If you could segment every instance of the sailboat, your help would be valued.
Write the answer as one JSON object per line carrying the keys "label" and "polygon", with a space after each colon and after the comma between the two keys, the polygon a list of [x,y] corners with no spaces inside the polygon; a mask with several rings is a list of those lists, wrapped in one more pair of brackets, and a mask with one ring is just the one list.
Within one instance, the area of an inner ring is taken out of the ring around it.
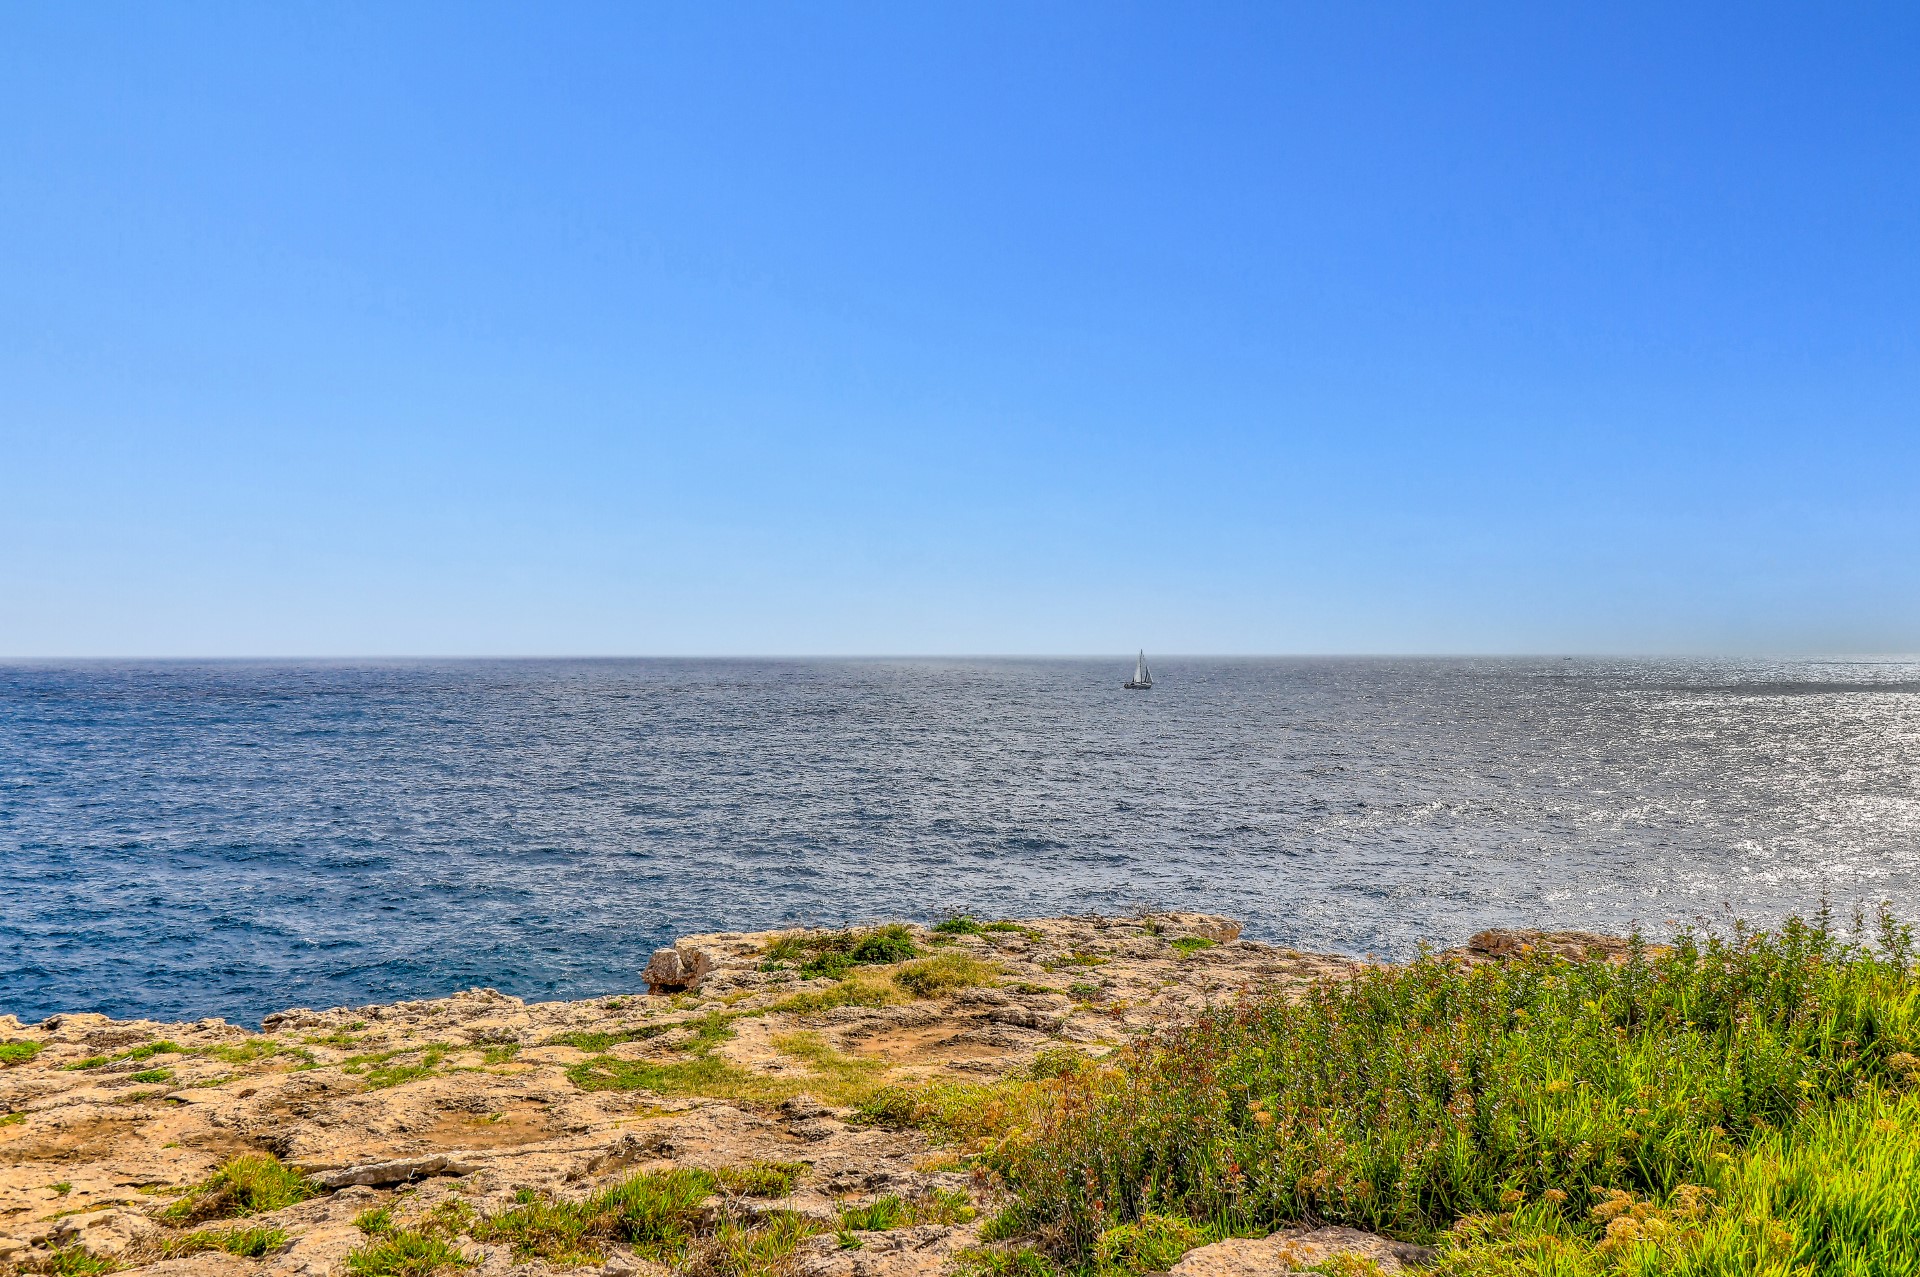
{"label": "sailboat", "polygon": [[1150,690],[1153,684],[1150,672],[1144,658],[1144,652],[1141,651],[1137,660],[1136,670],[1133,678],[1123,683],[1123,688],[1130,690]]}

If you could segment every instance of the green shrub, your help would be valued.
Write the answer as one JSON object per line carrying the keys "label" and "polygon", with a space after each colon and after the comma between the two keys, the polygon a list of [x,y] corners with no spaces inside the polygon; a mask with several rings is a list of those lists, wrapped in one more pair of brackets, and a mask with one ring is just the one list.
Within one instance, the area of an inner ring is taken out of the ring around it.
{"label": "green shrub", "polygon": [[796,993],[766,1008],[768,1013],[816,1014],[845,1005],[878,1007],[901,1004],[910,1001],[910,997],[892,983],[875,978],[855,976],[841,981],[821,991]]}
{"label": "green shrub", "polygon": [[355,1227],[365,1234],[374,1237],[386,1236],[394,1231],[397,1225],[392,1207],[384,1206],[367,1209],[359,1213],[353,1221]]}
{"label": "green shrub", "polygon": [[9,1040],[0,1043],[0,1067],[10,1068],[31,1061],[43,1049],[44,1044],[28,1040]]}
{"label": "green shrub", "polygon": [[1532,954],[1469,969],[1434,957],[1314,986],[1297,1002],[1279,994],[1245,1000],[1113,1058],[1108,1067],[1058,1079],[1059,1098],[1005,1124],[987,1159],[1016,1190],[1021,1223],[1084,1264],[1109,1230],[1155,1216],[1203,1220],[1224,1231],[1253,1233],[1314,1218],[1403,1235],[1432,1235],[1462,1219],[1511,1214],[1515,1202],[1533,1202],[1571,1235],[1595,1242],[1612,1224],[1591,1218],[1586,1207],[1615,1193],[1664,1204],[1685,1185],[1707,1186],[1754,1147],[1792,1148],[1802,1126],[1882,1087],[1909,1085],[1907,1064],[1920,1040],[1920,997],[1907,930],[1885,918],[1879,947],[1843,942],[1826,926],[1792,920],[1772,935],[1739,931],[1729,940],[1684,934],[1662,951],[1636,945],[1622,964]]}
{"label": "green shrub", "polygon": [[1099,1272],[1139,1277],[1169,1269],[1189,1250],[1210,1240],[1200,1227],[1183,1218],[1147,1212],[1134,1222],[1113,1226],[1103,1231],[1096,1240],[1093,1248],[1095,1263]]}
{"label": "green shrub", "polygon": [[981,924],[969,915],[958,915],[944,920],[933,926],[932,929],[936,934],[947,935],[980,934],[983,929]]}
{"label": "green shrub", "polygon": [[137,1072],[130,1075],[130,1081],[137,1083],[164,1083],[172,1080],[173,1074],[171,1070],[164,1068],[155,1068]]}
{"label": "green shrub", "polygon": [[801,978],[842,977],[859,965],[884,965],[907,960],[918,955],[909,931],[903,924],[889,924],[875,928],[822,933],[791,933],[774,940],[763,953],[770,962],[798,963]]}
{"label": "green shrub", "polygon": [[1550,1272],[1562,1277],[1599,1277],[1621,1271],[1672,1274],[1676,1277],[1746,1277],[1750,1274],[1904,1274],[1920,1272],[1920,1095],[1888,1095],[1876,1089],[1806,1118],[1796,1129],[1767,1131],[1738,1156],[1708,1172],[1702,1185],[1682,1185],[1656,1200],[1613,1189],[1576,1220],[1558,1203],[1546,1200],[1514,1204],[1512,1213],[1471,1217],[1457,1226],[1438,1271],[1448,1277],[1503,1277],[1507,1274]]}
{"label": "green shrub", "polygon": [[1209,938],[1193,936],[1175,938],[1168,943],[1185,957],[1205,949],[1215,947],[1216,942]]}
{"label": "green shrub", "polygon": [[950,1225],[969,1222],[977,1213],[964,1191],[935,1189],[921,1196],[906,1199],[894,1194],[882,1195],[866,1205],[843,1209],[839,1226],[842,1231],[887,1231],[910,1225],[933,1223]]}

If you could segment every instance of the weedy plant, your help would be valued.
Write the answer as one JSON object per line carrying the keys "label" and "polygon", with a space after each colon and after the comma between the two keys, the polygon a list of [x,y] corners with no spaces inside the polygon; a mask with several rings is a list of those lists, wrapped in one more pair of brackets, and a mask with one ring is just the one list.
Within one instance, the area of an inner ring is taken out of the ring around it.
{"label": "weedy plant", "polygon": [[516,1205],[476,1224],[471,1232],[476,1240],[508,1243],[516,1260],[542,1259],[563,1267],[602,1261],[610,1243],[625,1243],[640,1257],[658,1262],[677,1261],[698,1232],[703,1219],[702,1202],[718,1186],[714,1176],[703,1170],[679,1169],[633,1176],[576,1202],[523,1190]]}
{"label": "weedy plant", "polygon": [[43,1043],[27,1040],[9,1040],[0,1043],[0,1067],[10,1068],[31,1061],[43,1048]]}
{"label": "weedy plant", "polygon": [[318,1195],[321,1191],[313,1182],[267,1153],[236,1156],[203,1182],[158,1214],[160,1221],[178,1226],[212,1219],[259,1214],[276,1210]]}
{"label": "weedy plant", "polygon": [[764,956],[769,962],[798,964],[801,978],[842,977],[856,966],[893,964],[917,957],[918,951],[906,926],[896,923],[873,928],[817,933],[795,932],[778,938],[765,949]]}
{"label": "weedy plant", "polygon": [[[1042,1083],[1042,1102],[1022,1102],[995,1131],[971,1138],[1018,1197],[1008,1228],[1072,1267],[1128,1269],[1165,1259],[1165,1239],[1265,1232],[1288,1222],[1317,1218],[1411,1237],[1448,1238],[1448,1261],[1460,1273],[1593,1271],[1658,1254],[1662,1273],[1778,1272],[1920,1272],[1920,1132],[1911,1080],[1920,1068],[1920,998],[1908,928],[1883,915],[1877,943],[1843,939],[1826,916],[1726,938],[1685,933],[1657,950],[1635,943],[1625,962],[1570,961],[1538,953],[1471,968],[1432,957],[1313,987],[1301,1001],[1254,997],[1101,1062]],[[922,1096],[884,1101],[933,1126],[952,1106]]]}

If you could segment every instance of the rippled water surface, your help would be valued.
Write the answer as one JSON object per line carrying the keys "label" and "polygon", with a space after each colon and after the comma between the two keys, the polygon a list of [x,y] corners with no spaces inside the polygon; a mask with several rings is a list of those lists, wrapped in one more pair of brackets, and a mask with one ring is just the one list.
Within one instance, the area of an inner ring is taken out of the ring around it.
{"label": "rippled water surface", "polygon": [[1182,905],[1245,917],[1250,935],[1308,948],[1399,955],[1501,922],[1614,928],[1703,915],[1768,919],[1832,895],[1920,908],[1920,661],[1198,660],[1161,659],[1151,693],[1122,691],[1131,661],[968,660],[113,664],[0,666],[0,1007],[30,1020],[59,1009],[249,1019],[286,1005],[347,1005],[488,984],[525,996],[579,996],[634,987],[652,947],[678,933],[949,911],[1020,915]]}

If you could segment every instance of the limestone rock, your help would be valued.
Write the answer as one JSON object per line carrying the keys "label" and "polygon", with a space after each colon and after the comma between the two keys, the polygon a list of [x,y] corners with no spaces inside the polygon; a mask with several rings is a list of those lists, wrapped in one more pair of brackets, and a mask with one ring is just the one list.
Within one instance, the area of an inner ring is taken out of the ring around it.
{"label": "limestone rock", "polygon": [[694,990],[714,968],[713,960],[704,949],[675,947],[656,949],[644,973],[651,993],[656,994]]}
{"label": "limestone rock", "polygon": [[341,1188],[351,1185],[382,1187],[408,1183],[437,1176],[458,1176],[471,1173],[476,1167],[468,1164],[457,1155],[438,1154],[428,1156],[369,1163],[316,1173],[311,1177],[324,1188]]}
{"label": "limestone rock", "polygon": [[81,1244],[92,1254],[109,1257],[117,1257],[158,1231],[157,1225],[143,1215],[125,1209],[110,1209],[62,1218],[54,1224],[48,1240],[58,1248]]}
{"label": "limestone rock", "polygon": [[1303,1271],[1338,1255],[1350,1255],[1374,1262],[1384,1274],[1398,1273],[1430,1264],[1436,1256],[1434,1250],[1346,1227],[1332,1226],[1313,1229],[1289,1228],[1260,1239],[1233,1238],[1189,1251],[1170,1271],[1169,1277],[1270,1277],[1274,1274]]}
{"label": "limestone rock", "polygon": [[1464,954],[1459,950],[1448,950],[1449,955],[1462,956],[1470,960],[1503,959],[1529,952],[1545,952],[1570,959],[1601,958],[1616,962],[1625,960],[1629,949],[1628,942],[1619,937],[1579,931],[1549,931],[1506,929],[1488,929],[1470,936]]}

